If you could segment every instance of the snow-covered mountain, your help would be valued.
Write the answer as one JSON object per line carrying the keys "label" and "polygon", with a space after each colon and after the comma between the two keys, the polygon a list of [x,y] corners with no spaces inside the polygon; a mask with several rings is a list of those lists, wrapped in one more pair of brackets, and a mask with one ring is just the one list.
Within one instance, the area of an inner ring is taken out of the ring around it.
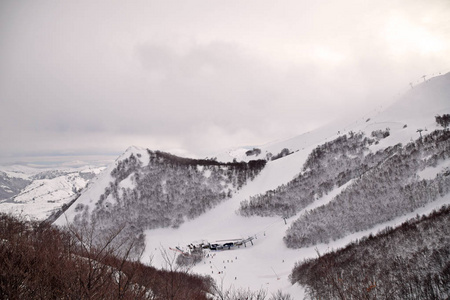
{"label": "snow-covered mountain", "polygon": [[24,188],[28,185],[30,181],[26,179],[19,177],[11,176],[7,174],[9,173],[1,172],[0,170],[0,199],[7,199],[16,195]]}
{"label": "snow-covered mountain", "polygon": [[[413,88],[390,107],[381,108],[353,121],[343,120],[291,139],[260,146],[231,150],[225,153],[213,155],[217,160],[194,160],[181,158],[165,153],[133,147],[129,149],[99,175],[56,223],[62,225],[85,218],[107,228],[123,223],[131,225],[133,234],[145,232],[145,251],[142,259],[159,267],[164,266],[167,258],[160,252],[175,254],[189,251],[188,245],[203,244],[232,244],[231,250],[216,251],[208,250],[205,259],[193,267],[193,271],[211,276],[222,288],[241,287],[257,290],[261,288],[274,292],[280,289],[299,300],[304,294],[303,288],[291,284],[288,277],[295,263],[345,245],[352,241],[389,226],[394,226],[419,214],[428,213],[444,204],[450,204],[449,182],[450,166],[449,133],[436,123],[436,115],[450,114],[450,73],[432,79]],[[296,246],[288,241],[303,239],[320,231],[322,222],[308,217],[328,214],[337,223],[325,230],[339,229],[349,215],[348,229],[321,240]],[[375,214],[380,218],[366,224],[357,224],[351,215],[333,209],[343,203],[353,203],[351,197],[363,199],[347,209],[357,211],[365,204],[364,212],[370,221]],[[368,195],[350,193],[371,183]],[[379,209],[388,198],[391,215]],[[250,206],[253,198],[253,210],[245,210],[245,205]],[[254,164],[260,158],[268,162]],[[402,197],[409,190],[411,198]],[[387,181],[399,183],[388,186]],[[227,164],[218,161],[236,161]]]}
{"label": "snow-covered mountain", "polygon": [[102,171],[105,167],[96,167],[90,166],[68,169],[42,169],[18,165],[2,167],[0,173],[0,211],[27,218],[37,220],[46,220],[52,213],[56,212],[76,198],[89,181]]}

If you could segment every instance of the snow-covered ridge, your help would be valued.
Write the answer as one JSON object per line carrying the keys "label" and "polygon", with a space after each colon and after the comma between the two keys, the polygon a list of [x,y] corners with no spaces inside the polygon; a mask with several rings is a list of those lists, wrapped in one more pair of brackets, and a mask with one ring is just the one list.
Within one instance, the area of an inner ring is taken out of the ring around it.
{"label": "snow-covered ridge", "polygon": [[[260,158],[264,159],[267,153],[278,154],[282,149],[286,148],[293,152],[324,143],[350,131],[357,132],[362,131],[369,137],[372,131],[389,128],[392,135],[381,143],[377,149],[394,145],[399,142],[404,144],[419,137],[418,129],[423,129],[424,133],[433,131],[439,127],[434,120],[434,116],[450,113],[450,73],[434,77],[412,88],[388,107],[380,107],[361,116],[356,116],[352,118],[341,119],[317,129],[286,140],[277,141],[261,145],[255,145],[233,149],[212,155],[222,161],[226,161],[234,159],[241,160],[255,159]],[[258,156],[247,156],[244,152],[257,147],[262,153]]]}
{"label": "snow-covered ridge", "polygon": [[[252,180],[265,165],[265,160],[223,163],[209,159],[192,159],[179,157],[165,152],[146,150],[141,148],[131,147],[110,166],[90,185],[74,204],[66,211],[64,216],[59,218],[56,223],[60,224],[88,214],[99,222],[102,218],[104,226],[111,221],[103,220],[105,215],[114,214],[116,220],[120,220],[137,228],[153,228],[170,226],[177,227],[187,219],[192,219],[230,197],[232,193],[241,188],[247,181]],[[134,214],[137,220],[128,218],[120,213]],[[134,224],[138,220],[139,224]]]}
{"label": "snow-covered ridge", "polygon": [[[98,175],[103,169],[103,167],[86,166],[77,168],[47,169],[42,169],[32,168],[25,166],[10,166],[4,167],[6,176],[12,180],[24,182],[19,189],[15,190],[0,201],[0,211],[17,215],[30,219],[43,220],[47,219],[52,213],[58,210],[64,205],[68,203],[78,196],[81,191],[91,179]],[[11,189],[11,182],[8,186],[3,184],[0,189]]]}
{"label": "snow-covered ridge", "polygon": [[76,214],[75,209],[77,205],[81,205],[91,211],[94,209],[96,202],[105,191],[105,189],[114,179],[111,175],[112,171],[116,168],[119,163],[134,154],[142,164],[147,164],[149,160],[149,156],[146,149],[135,146],[129,146],[116,160],[101,171],[96,177],[92,179],[78,199],[75,205],[70,206],[64,214],[55,221],[55,224],[60,225],[66,225],[67,223],[72,221]]}

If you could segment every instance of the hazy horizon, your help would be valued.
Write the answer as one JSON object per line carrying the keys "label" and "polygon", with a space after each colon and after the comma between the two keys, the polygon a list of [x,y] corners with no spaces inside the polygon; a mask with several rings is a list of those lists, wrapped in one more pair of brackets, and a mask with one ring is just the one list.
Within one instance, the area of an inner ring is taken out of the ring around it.
{"label": "hazy horizon", "polygon": [[0,119],[2,123],[0,153],[0,164],[29,161],[38,158],[43,162],[70,157],[115,156],[133,145],[189,156],[205,156],[223,149],[246,145],[259,145],[307,132],[337,118],[363,112],[391,102],[397,97],[426,78],[450,71],[450,2],[443,0],[421,1],[417,0],[381,1],[287,1],[282,4],[269,1],[234,1],[220,2],[200,0],[188,1],[75,1],[57,2],[46,0],[22,1],[5,0],[0,3]]}

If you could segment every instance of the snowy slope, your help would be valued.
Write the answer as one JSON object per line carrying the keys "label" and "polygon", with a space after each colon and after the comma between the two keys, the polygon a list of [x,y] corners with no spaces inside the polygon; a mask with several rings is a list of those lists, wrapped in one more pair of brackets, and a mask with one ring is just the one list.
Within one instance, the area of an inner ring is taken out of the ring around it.
{"label": "snowy slope", "polygon": [[317,257],[317,250],[321,253],[344,246],[351,241],[380,230],[386,227],[399,225],[406,220],[414,217],[418,214],[427,214],[437,207],[450,203],[450,195],[414,212],[383,224],[379,224],[371,230],[356,233],[328,244],[321,244],[311,247],[295,250],[286,248],[282,239],[288,226],[299,216],[315,206],[325,204],[345,186],[335,190],[295,216],[287,220],[287,225],[282,218],[267,218],[257,217],[245,218],[235,215],[233,211],[239,201],[244,198],[255,187],[252,183],[237,196],[213,210],[198,218],[181,226],[178,230],[172,229],[163,229],[146,231],[146,250],[142,259],[147,262],[151,261],[155,267],[165,267],[165,261],[161,255],[161,251],[167,251],[174,255],[178,254],[168,249],[177,246],[182,248],[191,243],[201,240],[206,240],[212,243],[217,241],[254,236],[253,245],[247,243],[247,247],[242,246],[237,249],[218,251],[210,251],[209,256],[193,268],[193,272],[212,276],[218,284],[222,284],[225,289],[242,287],[256,290],[263,288],[274,294],[279,288],[290,294],[296,299],[302,299],[305,291],[300,287],[291,285],[288,277],[295,263],[304,259]]}
{"label": "snowy slope", "polygon": [[[77,198],[76,204],[81,204],[86,207],[88,207],[92,210],[96,202],[105,191],[105,187],[109,186],[109,183],[113,181],[111,174],[112,170],[116,167],[117,163],[125,158],[129,157],[132,153],[141,155],[139,159],[144,163],[148,163],[149,157],[146,149],[141,148],[133,146],[128,148],[125,152],[118,157],[115,162],[111,164],[107,167],[103,169],[101,173],[95,178],[94,178],[82,193],[78,199]],[[76,214],[75,209],[76,205],[72,205],[68,208],[66,212],[55,221],[55,225],[66,225],[67,223],[72,221]]]}
{"label": "snowy slope", "polygon": [[279,141],[255,147],[261,149],[261,153],[258,157],[252,156],[246,156],[245,152],[253,147],[238,148],[214,155],[218,160],[225,161],[235,158],[238,160],[245,160],[261,158],[265,158],[266,153],[278,154],[283,148],[287,148],[293,152],[321,144],[335,138],[340,135],[352,131],[356,132],[363,131],[369,136],[372,131],[382,129],[390,128],[391,132],[391,136],[383,140],[384,143],[372,148],[377,151],[377,148],[383,148],[400,143],[406,144],[412,139],[417,139],[419,136],[418,129],[424,129],[423,134],[430,132],[438,127],[435,121],[435,116],[450,113],[450,72],[444,75],[433,77],[425,82],[414,87],[402,96],[389,107],[379,107],[375,110],[367,112],[364,116],[356,117],[353,119],[342,119],[334,122],[310,132],[308,132],[284,141]]}

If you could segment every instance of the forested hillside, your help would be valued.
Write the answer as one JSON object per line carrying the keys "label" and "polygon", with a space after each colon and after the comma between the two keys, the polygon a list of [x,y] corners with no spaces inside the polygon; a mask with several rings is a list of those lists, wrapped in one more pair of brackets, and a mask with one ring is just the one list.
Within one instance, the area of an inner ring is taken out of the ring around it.
{"label": "forested hillside", "polygon": [[370,236],[359,241],[354,242],[343,249],[329,252],[314,259],[310,259],[297,263],[290,276],[292,284],[298,283],[305,286],[308,296],[313,299],[448,299],[450,295],[450,206],[446,206],[428,216],[411,220],[394,229],[387,228],[375,236]]}
{"label": "forested hillside", "polygon": [[144,156],[140,153],[132,153],[127,157],[118,161],[111,173],[112,180],[95,202],[93,208],[78,202],[74,203],[76,216],[74,220],[75,224],[94,223],[102,230],[107,231],[123,224],[129,225],[123,230],[128,234],[137,236],[143,248],[143,230],[167,227],[177,228],[186,220],[195,218],[229,197],[249,180],[251,180],[264,168],[266,161],[262,160],[251,161],[247,163],[241,162],[220,163],[214,160],[198,160],[179,157],[168,153],[147,150],[148,164],[143,163]]}
{"label": "forested hillside", "polygon": [[442,161],[450,158],[450,131],[437,130],[403,147],[399,145],[393,149],[387,149],[383,151],[387,157],[381,164],[364,173],[330,202],[301,216],[288,230],[284,239],[288,247],[298,248],[337,239],[354,232],[368,229],[379,223],[383,223],[403,214],[411,212],[418,208],[443,196],[450,192],[450,173],[447,169],[436,174],[434,178],[426,179],[421,178],[416,174],[427,168],[432,168]]}
{"label": "forested hillside", "polygon": [[[349,136],[343,135],[332,141],[319,146],[312,151],[304,165],[303,170],[298,176],[288,183],[266,193],[254,196],[247,201],[242,201],[240,206],[239,213],[244,216],[256,215],[263,216],[269,216],[278,215],[284,217],[290,217],[336,187],[341,186],[346,183],[351,179],[363,173],[372,166],[376,164],[385,157],[381,155],[367,159],[368,166],[363,164],[364,156],[365,152],[368,151],[368,146],[376,142],[374,139],[365,137],[363,133],[350,133]],[[298,170],[302,170],[301,165]]]}
{"label": "forested hillside", "polygon": [[288,217],[293,215],[330,191],[352,180],[350,184],[330,202],[300,216],[288,230],[284,239],[287,246],[293,248],[304,247],[340,238],[350,233],[370,228],[376,224],[388,221],[395,217],[412,211],[450,192],[450,173],[447,169],[439,172],[432,178],[422,179],[417,174],[427,168],[432,168],[450,157],[450,132],[446,130],[437,130],[404,146],[400,144],[372,153],[368,147],[378,139],[386,137],[386,133],[372,133],[371,138],[365,137],[363,133],[345,135],[319,146],[312,151],[304,165],[302,174],[289,183],[265,194],[251,197],[249,201],[243,201],[239,210],[240,215],[277,215]]}

